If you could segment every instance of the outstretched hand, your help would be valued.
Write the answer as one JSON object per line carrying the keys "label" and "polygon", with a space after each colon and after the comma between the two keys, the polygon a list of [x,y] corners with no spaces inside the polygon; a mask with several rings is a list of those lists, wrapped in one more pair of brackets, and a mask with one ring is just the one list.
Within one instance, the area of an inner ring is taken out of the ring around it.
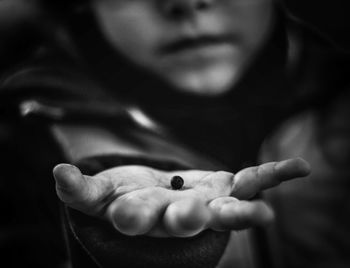
{"label": "outstretched hand", "polygon": [[[53,171],[56,182],[56,190],[59,197],[66,205],[89,215],[109,220],[117,230],[127,235],[171,236],[180,237],[194,236],[205,229],[211,229],[219,231],[230,230],[238,230],[268,223],[273,219],[273,211],[266,203],[260,200],[248,200],[261,191],[275,186],[287,180],[308,175],[310,171],[309,165],[302,159],[297,158],[278,162],[272,162],[244,169],[236,174],[222,171],[217,172],[196,170],[167,172],[154,169],[144,166],[121,166],[104,171],[94,176],[84,176],[77,167],[66,164],[57,165]],[[184,179],[184,186],[179,190],[173,190],[170,184],[171,178],[177,175]]]}

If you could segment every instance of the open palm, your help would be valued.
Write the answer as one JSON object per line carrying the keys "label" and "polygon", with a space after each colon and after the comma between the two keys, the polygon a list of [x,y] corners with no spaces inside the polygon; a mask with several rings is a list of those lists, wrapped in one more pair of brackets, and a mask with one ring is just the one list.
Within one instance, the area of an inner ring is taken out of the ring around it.
{"label": "open palm", "polygon": [[[121,166],[106,170],[94,176],[84,176],[75,166],[64,164],[56,166],[54,172],[57,193],[60,199],[68,206],[89,215],[109,220],[117,230],[127,235],[171,236],[180,237],[186,237],[193,236],[206,229],[220,230],[237,230],[267,223],[273,219],[273,212],[267,204],[260,200],[248,200],[260,191],[277,185],[283,181],[299,177],[306,176],[309,172],[309,165],[303,160],[298,158],[277,162],[272,162],[257,166],[244,169],[236,174],[223,171],[205,171],[197,170],[165,172],[144,166]],[[170,184],[171,178],[176,175],[181,176],[184,180],[184,186],[179,190],[173,190]]]}

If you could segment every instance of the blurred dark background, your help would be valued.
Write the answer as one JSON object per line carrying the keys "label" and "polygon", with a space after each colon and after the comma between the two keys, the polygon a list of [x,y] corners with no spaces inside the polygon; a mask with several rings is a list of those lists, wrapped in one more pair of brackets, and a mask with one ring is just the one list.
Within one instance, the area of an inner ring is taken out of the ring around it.
{"label": "blurred dark background", "polygon": [[[36,29],[40,24],[35,23],[40,13],[35,4],[35,0],[0,0],[0,72],[10,64],[29,52],[35,45],[40,38],[40,33]],[[349,0],[335,0],[331,1],[321,0],[284,0],[287,6],[293,14],[308,22],[329,36],[341,47],[350,51],[350,16],[348,15],[350,10],[346,5]]]}
{"label": "blurred dark background", "polygon": [[334,0],[330,1],[324,0],[283,0],[286,2],[287,6],[292,13],[298,17],[304,20],[317,27],[321,31],[325,33],[333,39],[338,44],[345,49],[350,50],[350,14],[349,16],[350,9],[349,5],[349,0]]}

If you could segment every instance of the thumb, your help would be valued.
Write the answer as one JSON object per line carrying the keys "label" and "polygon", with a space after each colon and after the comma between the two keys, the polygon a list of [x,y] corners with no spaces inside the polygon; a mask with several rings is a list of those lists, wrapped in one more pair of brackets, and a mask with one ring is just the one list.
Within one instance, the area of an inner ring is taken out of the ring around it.
{"label": "thumb", "polygon": [[53,173],[56,183],[56,191],[59,198],[65,203],[70,206],[74,208],[79,208],[81,203],[86,203],[90,196],[90,190],[88,178],[85,177],[77,167],[69,164],[59,164],[53,169]]}

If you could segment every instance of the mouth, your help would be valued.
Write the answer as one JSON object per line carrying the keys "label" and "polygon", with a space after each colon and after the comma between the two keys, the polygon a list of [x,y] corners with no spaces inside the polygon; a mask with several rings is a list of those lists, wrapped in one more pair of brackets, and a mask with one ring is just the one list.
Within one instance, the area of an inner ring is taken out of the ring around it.
{"label": "mouth", "polygon": [[202,36],[190,38],[182,38],[164,45],[159,48],[158,53],[162,55],[167,55],[176,54],[184,52],[199,50],[204,48],[221,46],[226,45],[231,45],[236,42],[237,42],[238,38],[236,35],[202,35]]}

